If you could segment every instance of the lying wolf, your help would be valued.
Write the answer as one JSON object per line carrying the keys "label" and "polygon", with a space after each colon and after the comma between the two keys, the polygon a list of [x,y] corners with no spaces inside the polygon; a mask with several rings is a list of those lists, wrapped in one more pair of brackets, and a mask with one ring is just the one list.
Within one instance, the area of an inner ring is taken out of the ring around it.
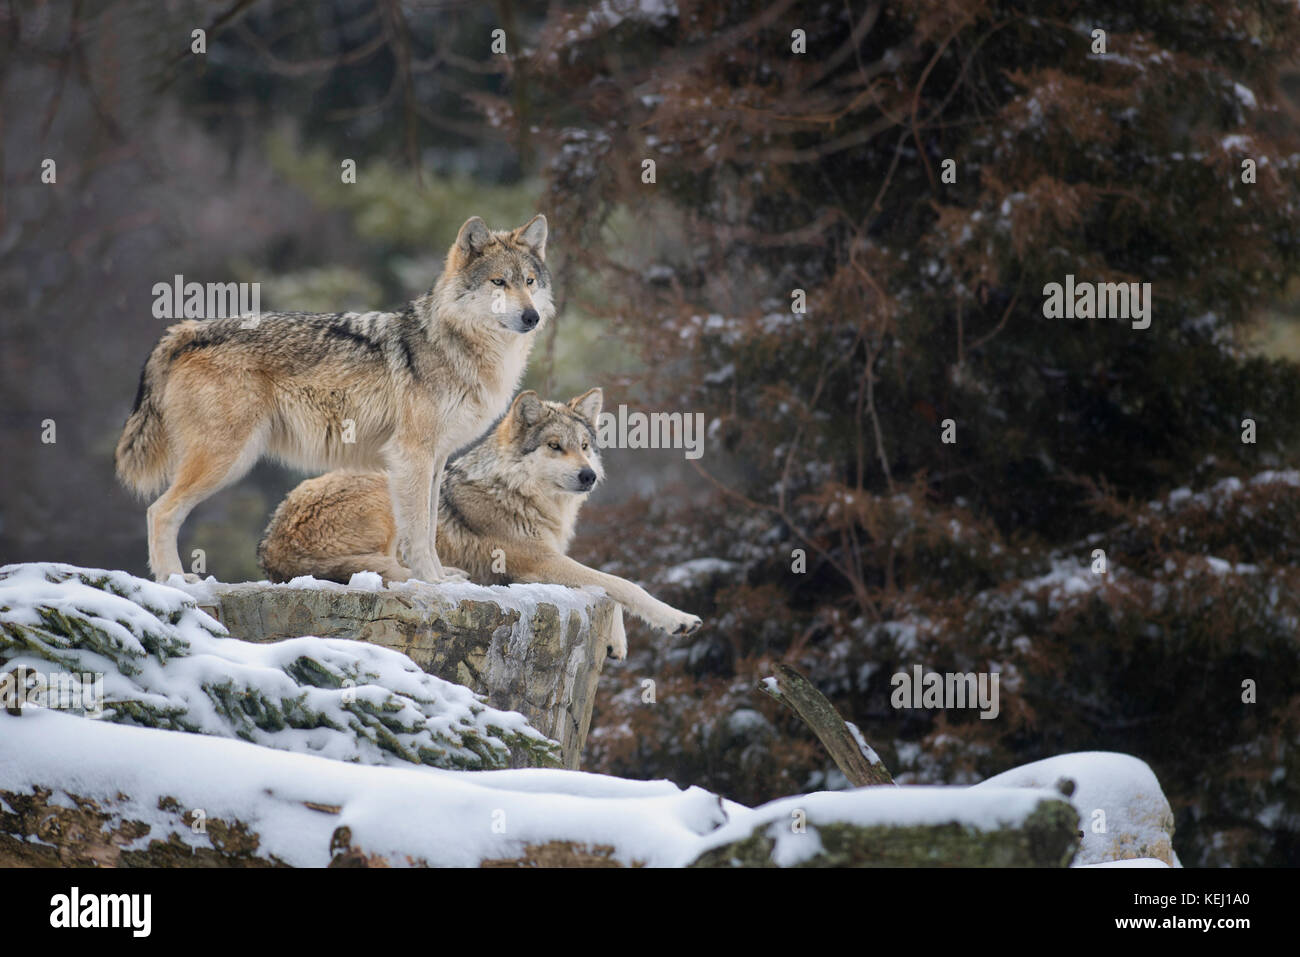
{"label": "lying wolf", "polygon": [[[447,468],[438,517],[440,549],[447,560],[462,568],[475,583],[547,582],[577,587],[600,586],[615,601],[648,624],[673,634],[691,634],[702,621],[661,602],[630,581],[589,568],[567,557],[579,509],[603,474],[594,429],[602,405],[602,390],[594,389],[565,403],[542,401],[534,391],[521,392],[497,428]],[[378,572],[386,582],[407,580],[412,574],[399,558],[402,544],[392,511],[387,480],[382,473],[337,471],[300,483],[276,509],[257,551],[261,566],[272,581],[282,582],[303,575],[346,583],[356,571]]]}
{"label": "lying wolf", "polygon": [[463,224],[433,290],[396,313],[281,314],[181,322],[168,329],[144,365],[135,403],[116,450],[117,472],[123,483],[147,495],[169,486],[147,511],[149,566],[159,582],[183,571],[176,545],[180,526],[196,504],[244,476],[264,455],[312,472],[338,468],[385,469],[396,522],[408,544],[410,574],[427,582],[449,578],[438,557],[435,521],[442,473],[449,454],[477,438],[506,407],[519,381],[538,330],[554,313],[550,276],[545,264],[546,220],[540,214],[516,230],[492,232],[477,216]]}

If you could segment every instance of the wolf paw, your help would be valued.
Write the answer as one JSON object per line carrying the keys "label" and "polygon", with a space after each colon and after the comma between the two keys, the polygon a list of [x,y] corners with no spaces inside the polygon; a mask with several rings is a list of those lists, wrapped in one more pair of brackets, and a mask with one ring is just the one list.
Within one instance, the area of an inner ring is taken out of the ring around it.
{"label": "wolf paw", "polygon": [[700,629],[702,625],[702,620],[695,616],[688,616],[687,620],[676,629],[672,634],[679,635],[688,635],[693,633]]}
{"label": "wolf paw", "polygon": [[617,662],[625,661],[628,656],[628,635],[623,626],[623,607],[615,605],[614,618],[610,624],[610,639],[604,647],[607,657]]}
{"label": "wolf paw", "polygon": [[608,658],[621,661],[626,659],[628,651],[626,635],[621,608],[616,612],[613,622],[607,650]]}
{"label": "wolf paw", "polygon": [[424,575],[412,570],[411,579],[431,584],[465,582],[469,580],[469,574],[455,567],[442,566],[441,571],[428,570]]}
{"label": "wolf paw", "polygon": [[701,618],[683,612],[675,611],[671,615],[665,616],[662,620],[655,623],[658,627],[674,636],[682,636],[692,634],[702,626]]}

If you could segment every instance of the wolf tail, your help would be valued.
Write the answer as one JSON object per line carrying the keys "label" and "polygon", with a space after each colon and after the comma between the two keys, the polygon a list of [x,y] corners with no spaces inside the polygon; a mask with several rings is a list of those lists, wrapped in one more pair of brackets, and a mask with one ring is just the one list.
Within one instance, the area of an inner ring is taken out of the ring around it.
{"label": "wolf tail", "polygon": [[133,409],[127,419],[115,452],[116,472],[121,482],[141,495],[148,497],[162,490],[169,481],[172,463],[172,451],[161,409],[161,396],[170,368],[170,359],[178,345],[177,339],[189,339],[184,333],[168,333],[156,346],[143,367]]}

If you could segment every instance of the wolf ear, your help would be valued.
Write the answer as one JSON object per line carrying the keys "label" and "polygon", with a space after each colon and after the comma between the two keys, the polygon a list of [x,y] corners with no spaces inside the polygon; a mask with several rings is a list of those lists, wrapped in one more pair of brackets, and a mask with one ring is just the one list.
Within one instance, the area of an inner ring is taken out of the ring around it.
{"label": "wolf ear", "polygon": [[545,260],[545,246],[548,235],[548,225],[544,214],[537,214],[526,224],[515,230],[515,239],[533,251],[539,259]]}
{"label": "wolf ear", "polygon": [[471,257],[481,252],[492,240],[491,233],[486,224],[479,216],[472,216],[460,228],[454,246],[465,255]]}
{"label": "wolf ear", "polygon": [[590,390],[585,393],[570,400],[568,406],[584,419],[595,425],[603,404],[603,391],[598,387]]}
{"label": "wolf ear", "polygon": [[532,426],[542,419],[546,410],[537,393],[532,389],[519,393],[512,404],[509,415],[509,419],[525,426]]}

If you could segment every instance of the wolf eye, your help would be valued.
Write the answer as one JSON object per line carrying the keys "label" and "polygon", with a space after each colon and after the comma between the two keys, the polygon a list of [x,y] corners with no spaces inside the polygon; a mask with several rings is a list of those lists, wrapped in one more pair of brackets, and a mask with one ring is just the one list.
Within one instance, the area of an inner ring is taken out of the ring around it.
{"label": "wolf eye", "polygon": [[553,440],[548,443],[549,448],[555,451],[562,451],[562,448],[559,442]]}
{"label": "wolf eye", "polygon": [[526,283],[530,286],[534,284],[534,277],[530,277],[526,279]]}
{"label": "wolf eye", "polygon": [[503,287],[507,284],[504,279],[494,278],[490,280],[493,284],[499,287]]}
{"label": "wolf eye", "polygon": [[589,445],[585,440],[582,444],[582,450],[584,450],[585,451],[589,449]]}

